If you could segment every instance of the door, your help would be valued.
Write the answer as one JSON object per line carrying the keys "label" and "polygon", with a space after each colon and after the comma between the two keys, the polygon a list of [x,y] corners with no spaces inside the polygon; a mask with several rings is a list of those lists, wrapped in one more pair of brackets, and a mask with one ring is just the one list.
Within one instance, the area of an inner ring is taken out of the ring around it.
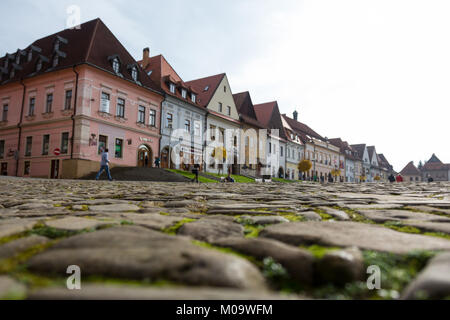
{"label": "door", "polygon": [[8,172],[7,171],[7,163],[5,162],[6,163],[1,163],[1,167],[0,174],[4,176],[6,176]]}
{"label": "door", "polygon": [[152,155],[150,149],[146,146],[142,146],[139,148],[138,155],[138,167],[152,168]]}
{"label": "door", "polygon": [[60,161],[58,160],[52,160],[51,163],[51,179],[58,179],[59,177],[59,165]]}
{"label": "door", "polygon": [[167,147],[163,149],[161,155],[161,167],[166,169],[169,168],[169,151]]}

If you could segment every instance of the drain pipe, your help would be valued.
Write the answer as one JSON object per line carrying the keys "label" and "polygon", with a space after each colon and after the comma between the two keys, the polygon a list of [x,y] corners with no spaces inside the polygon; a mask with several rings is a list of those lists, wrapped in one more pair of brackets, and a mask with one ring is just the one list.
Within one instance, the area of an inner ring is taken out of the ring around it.
{"label": "drain pipe", "polygon": [[26,91],[26,86],[23,82],[23,77],[20,81],[20,83],[23,87],[23,92],[21,109],[20,118],[18,125],[19,131],[18,140],[18,144],[16,160],[16,170],[15,174],[16,178],[18,176],[19,162],[21,145],[22,127],[22,123],[24,108],[25,99]]}
{"label": "drain pipe", "polygon": [[78,88],[79,74],[76,70],[76,65],[73,66],[73,71],[76,75],[75,95],[74,102],[74,111],[72,117],[71,115],[72,121],[72,128],[71,147],[71,152],[70,159],[73,159],[74,140],[75,130],[75,118],[77,111],[77,104]]}

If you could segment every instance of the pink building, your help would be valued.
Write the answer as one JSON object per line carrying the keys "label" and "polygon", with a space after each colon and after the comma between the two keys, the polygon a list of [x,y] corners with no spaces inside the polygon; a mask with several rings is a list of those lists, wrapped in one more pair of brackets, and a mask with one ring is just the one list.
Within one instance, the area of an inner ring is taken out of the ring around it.
{"label": "pink building", "polygon": [[81,24],[81,29],[68,29],[36,41],[27,48],[0,58],[0,162],[2,175],[54,178],[77,178],[99,169],[100,152],[108,147],[112,166],[152,166],[155,157],[159,156],[161,103],[164,99],[159,84],[155,84],[100,19]]}

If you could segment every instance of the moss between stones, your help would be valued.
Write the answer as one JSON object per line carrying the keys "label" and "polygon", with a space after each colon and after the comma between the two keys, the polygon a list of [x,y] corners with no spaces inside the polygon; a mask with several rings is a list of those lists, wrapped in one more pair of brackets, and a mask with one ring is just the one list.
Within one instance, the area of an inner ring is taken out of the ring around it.
{"label": "moss between stones", "polygon": [[247,224],[245,225],[244,226],[244,233],[246,238],[256,238],[260,235],[258,234],[266,227],[263,225],[257,225],[251,224]]}
{"label": "moss between stones", "polygon": [[49,242],[33,246],[11,258],[0,260],[0,274],[9,272],[13,271],[16,267],[25,262],[34,255],[38,254],[48,248],[54,244],[54,242]]}
{"label": "moss between stones", "polygon": [[185,224],[188,223],[196,221],[197,220],[193,219],[186,218],[178,222],[174,225],[168,228],[161,230],[164,232],[171,235],[176,235],[178,230]]}
{"label": "moss between stones", "polygon": [[375,222],[365,217],[354,210],[353,209],[345,208],[337,206],[333,206],[332,208],[342,211],[343,211],[348,214],[348,215],[352,221],[357,222],[371,224],[376,224]]}
{"label": "moss between stones", "polygon": [[251,256],[240,253],[232,249],[223,247],[216,246],[209,244],[209,243],[196,240],[193,240],[192,243],[198,246],[222,252],[222,253],[234,255],[247,260],[256,265],[259,267],[263,266],[262,262]]}
{"label": "moss between stones", "polygon": [[402,222],[396,221],[389,221],[384,223],[384,226],[397,231],[407,233],[420,234],[421,232],[420,230],[414,227],[410,226],[405,226],[400,223]]}
{"label": "moss between stones", "polygon": [[328,247],[317,245],[312,245],[310,246],[300,246],[300,248],[308,250],[315,258],[319,259],[323,258],[323,256],[329,252],[330,252],[342,249],[343,248],[335,247]]}
{"label": "moss between stones", "polygon": [[22,238],[26,236],[26,233],[24,232],[23,232],[9,236],[1,238],[0,239],[0,246],[5,244]]}
{"label": "moss between stones", "polygon": [[322,219],[322,221],[325,221],[334,220],[334,217],[328,214],[323,210],[318,208],[314,208],[313,211],[320,215],[320,216]]}

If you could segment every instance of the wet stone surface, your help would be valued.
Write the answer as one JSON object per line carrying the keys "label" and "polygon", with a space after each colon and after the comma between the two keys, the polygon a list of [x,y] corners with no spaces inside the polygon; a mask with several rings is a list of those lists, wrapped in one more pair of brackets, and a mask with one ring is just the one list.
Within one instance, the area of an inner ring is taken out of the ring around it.
{"label": "wet stone surface", "polygon": [[[363,298],[445,298],[449,296],[448,275],[450,244],[450,184],[315,184],[311,183],[233,184],[158,183],[152,182],[109,182],[24,179],[0,177],[0,298],[61,299],[246,299]],[[370,292],[364,288],[367,266],[379,263],[388,280],[384,290]],[[82,271],[83,292],[69,292],[66,288],[66,270],[69,265],[78,265]]]}

